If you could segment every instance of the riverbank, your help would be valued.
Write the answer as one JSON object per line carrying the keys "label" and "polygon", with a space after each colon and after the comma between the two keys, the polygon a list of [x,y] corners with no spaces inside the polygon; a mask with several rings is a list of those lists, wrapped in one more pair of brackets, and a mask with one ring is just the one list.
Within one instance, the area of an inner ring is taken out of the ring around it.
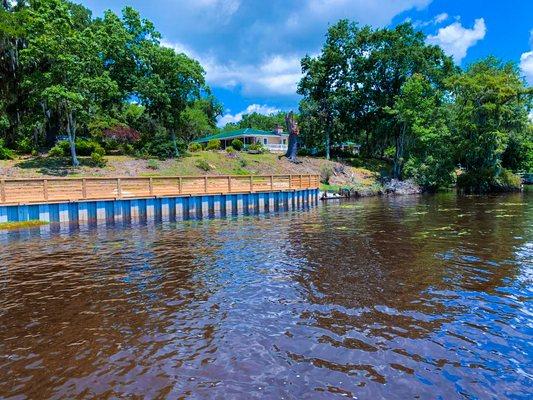
{"label": "riverbank", "polygon": [[72,167],[67,158],[45,157],[22,157],[12,160],[0,160],[0,176],[7,178],[42,178],[65,177],[113,177],[117,176],[140,177],[165,176],[245,175],[314,174],[328,175],[329,184],[322,185],[321,189],[337,191],[341,188],[358,187],[362,191],[373,192],[379,185],[379,171],[377,166],[351,166],[344,163],[313,157],[299,157],[299,164],[291,163],[285,158],[279,159],[279,155],[270,153],[262,154],[250,154],[242,152],[230,156],[225,152],[201,151],[176,159],[161,160],[149,159],[142,159],[126,156],[105,156],[105,166],[92,166],[90,158],[80,157],[81,167]]}

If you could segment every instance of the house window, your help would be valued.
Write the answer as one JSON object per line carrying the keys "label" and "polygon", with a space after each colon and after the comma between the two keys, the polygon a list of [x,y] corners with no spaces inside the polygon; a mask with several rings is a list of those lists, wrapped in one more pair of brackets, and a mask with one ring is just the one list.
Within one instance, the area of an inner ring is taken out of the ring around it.
{"label": "house window", "polygon": [[266,138],[263,139],[263,143],[264,145],[268,144],[268,139]]}
{"label": "house window", "polygon": [[283,139],[282,143],[285,145],[286,143],[286,139]]}

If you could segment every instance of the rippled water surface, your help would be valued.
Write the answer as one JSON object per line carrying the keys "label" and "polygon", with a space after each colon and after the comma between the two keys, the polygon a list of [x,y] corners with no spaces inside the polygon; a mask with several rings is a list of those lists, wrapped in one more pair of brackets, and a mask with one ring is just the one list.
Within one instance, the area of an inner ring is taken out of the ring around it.
{"label": "rippled water surface", "polygon": [[214,220],[107,227],[1,233],[0,239],[0,398],[217,398],[318,399],[322,398],[399,399],[417,398],[518,399],[532,398],[532,349],[533,195],[525,194],[507,196],[458,198],[453,196],[378,198],[324,205],[305,211]]}

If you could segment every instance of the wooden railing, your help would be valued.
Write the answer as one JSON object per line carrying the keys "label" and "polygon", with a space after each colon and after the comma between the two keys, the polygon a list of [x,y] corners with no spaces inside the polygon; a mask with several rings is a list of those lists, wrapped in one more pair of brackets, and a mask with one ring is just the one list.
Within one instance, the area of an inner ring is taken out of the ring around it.
{"label": "wooden railing", "polygon": [[204,176],[160,177],[112,177],[62,178],[26,179],[0,178],[0,204],[36,203],[64,201],[118,199],[122,199],[190,195],[259,192],[314,188],[319,188],[319,175],[265,175],[239,176]]}

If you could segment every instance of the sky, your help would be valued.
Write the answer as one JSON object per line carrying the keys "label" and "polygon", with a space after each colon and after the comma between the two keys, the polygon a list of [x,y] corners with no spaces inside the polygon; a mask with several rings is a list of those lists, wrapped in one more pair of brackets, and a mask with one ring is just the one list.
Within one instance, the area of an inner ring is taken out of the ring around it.
{"label": "sky", "polygon": [[307,54],[315,55],[320,52],[328,26],[343,18],[378,27],[391,27],[408,20],[427,35],[428,43],[440,45],[460,66],[465,67],[477,59],[492,55],[517,64],[528,83],[533,86],[533,0],[269,0],[77,0],[93,11],[94,17],[101,16],[107,8],[119,14],[122,8],[129,5],[140,11],[141,15],[153,22],[163,38],[162,43],[200,61],[206,71],[206,79],[215,95],[224,106],[224,114],[218,121],[219,126],[238,121],[244,113],[256,112],[267,114],[281,110],[297,110],[299,97],[296,93],[296,86],[301,76],[300,59]]}

